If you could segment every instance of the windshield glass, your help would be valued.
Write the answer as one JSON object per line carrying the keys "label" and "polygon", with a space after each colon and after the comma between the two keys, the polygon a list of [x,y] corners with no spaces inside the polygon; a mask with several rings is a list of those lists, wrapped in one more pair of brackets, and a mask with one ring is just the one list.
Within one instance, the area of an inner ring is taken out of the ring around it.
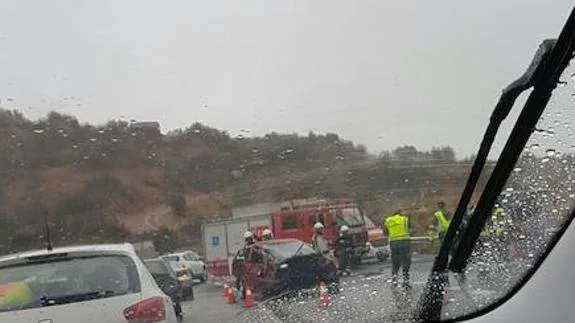
{"label": "windshield glass", "polygon": [[150,273],[155,274],[169,274],[170,272],[167,266],[163,261],[157,260],[148,260],[144,262],[146,266],[150,272]]}
{"label": "windshield glass", "polygon": [[[524,72],[542,39],[557,37],[574,4],[569,0],[537,1],[375,0],[253,1],[51,0],[25,1],[4,1],[0,13],[0,257],[33,250],[83,245],[132,244],[140,260],[135,261],[141,285],[123,280],[130,272],[120,259],[105,261],[124,275],[115,293],[141,288],[145,297],[165,297],[149,273],[171,271],[170,285],[179,288],[183,322],[289,322],[399,321],[414,313],[469,176],[481,139],[502,89]],[[444,316],[448,319],[475,312],[507,295],[535,261],[562,224],[573,200],[573,108],[571,68],[553,94],[553,111],[544,115],[500,197],[500,207],[473,253],[466,284],[451,274]],[[43,296],[43,284],[25,279],[43,275],[51,295],[88,292],[90,267],[79,260],[59,263],[35,263],[1,272],[0,283],[26,281],[35,298]],[[499,132],[471,200],[477,203],[529,91],[520,96]],[[128,295],[97,309],[125,319],[124,310],[135,304]],[[56,306],[45,313],[35,306],[31,317],[62,321]],[[29,322],[28,317],[11,310],[0,313],[0,322]],[[267,256],[289,259],[301,245],[301,256],[282,269]],[[329,289],[329,305],[318,305],[321,282]],[[247,259],[253,244],[267,248],[262,258]],[[82,308],[73,314],[102,323],[106,320]],[[222,297],[225,285],[231,288],[236,299]],[[256,301],[244,307],[248,288]],[[10,301],[0,296],[0,306],[11,308]],[[167,322],[172,308],[166,303]],[[52,276],[67,282],[51,282]],[[161,270],[158,258],[168,267]]]}
{"label": "windshield glass", "polygon": [[335,220],[339,226],[344,225],[351,227],[363,226],[364,224],[360,211],[356,208],[347,208],[341,209],[331,209],[330,212],[335,215]]}
{"label": "windshield glass", "polygon": [[[46,306],[42,298],[50,299],[87,293],[102,293],[100,297],[109,297],[139,292],[140,286],[134,262],[129,258],[124,256],[101,256],[86,258],[74,258],[58,261],[43,263],[31,263],[10,267],[0,267],[0,289],[2,293],[0,297],[0,311],[12,311],[20,309]],[[77,301],[84,301],[80,297]]]}
{"label": "windshield glass", "polygon": [[310,246],[300,241],[292,241],[294,242],[277,243],[267,244],[263,247],[270,252],[274,257],[281,261],[282,260],[293,257],[297,255],[308,255],[316,253]]}

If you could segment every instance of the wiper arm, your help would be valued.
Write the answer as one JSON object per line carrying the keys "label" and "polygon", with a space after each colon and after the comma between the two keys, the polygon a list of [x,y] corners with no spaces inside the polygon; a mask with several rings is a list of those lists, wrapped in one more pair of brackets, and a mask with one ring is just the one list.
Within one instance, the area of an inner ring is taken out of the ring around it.
{"label": "wiper arm", "polygon": [[575,8],[571,13],[557,41],[553,40],[545,40],[541,45],[527,71],[523,76],[508,86],[504,91],[492,114],[471,173],[451,223],[436,259],[424,293],[420,298],[418,318],[425,321],[436,321],[441,318],[442,298],[450,249],[454,241],[456,233],[460,226],[466,209],[476,185],[501,122],[507,117],[517,97],[528,88],[535,87],[524,106],[485,188],[477,206],[461,238],[450,265],[450,269],[456,272],[462,272],[498,195],[507,180],[535,126],[547,104],[560,76],[572,57],[575,46]]}
{"label": "wiper arm", "polygon": [[[542,42],[528,68],[524,74],[505,88],[502,93],[498,102],[493,111],[487,128],[480,146],[470,174],[454,215],[451,221],[450,227],[444,239],[434,267],[437,271],[446,270],[449,252],[453,244],[457,232],[466,213],[470,201],[484,167],[500,126],[509,114],[517,98],[526,90],[533,87],[539,77],[547,59],[556,42],[556,39],[547,39]],[[472,225],[471,221],[468,226]]]}
{"label": "wiper arm", "polygon": [[43,296],[39,299],[42,306],[49,306],[63,304],[78,302],[106,297],[112,296],[116,292],[109,290],[101,291],[91,292],[72,294],[53,296]]}

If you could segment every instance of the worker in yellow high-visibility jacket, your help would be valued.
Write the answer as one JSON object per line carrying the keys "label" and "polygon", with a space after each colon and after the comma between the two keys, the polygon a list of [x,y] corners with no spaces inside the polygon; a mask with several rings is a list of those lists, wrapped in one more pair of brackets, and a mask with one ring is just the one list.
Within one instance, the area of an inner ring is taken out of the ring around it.
{"label": "worker in yellow high-visibility jacket", "polygon": [[409,274],[411,262],[411,246],[409,224],[408,218],[398,210],[392,216],[388,217],[384,220],[383,227],[387,234],[391,251],[392,271],[392,282],[395,286],[398,282],[398,272],[401,267],[403,270],[403,282],[405,287],[410,287],[410,276]]}
{"label": "worker in yellow high-visibility jacket", "polygon": [[451,219],[451,215],[445,208],[445,204],[442,200],[437,204],[437,208],[434,214],[433,220],[433,224],[436,229],[440,243],[442,243],[446,233],[449,227]]}

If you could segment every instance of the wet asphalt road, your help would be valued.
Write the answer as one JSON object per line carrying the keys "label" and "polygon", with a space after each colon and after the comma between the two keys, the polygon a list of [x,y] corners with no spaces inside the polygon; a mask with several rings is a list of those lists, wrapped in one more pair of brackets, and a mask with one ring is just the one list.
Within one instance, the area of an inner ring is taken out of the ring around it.
{"label": "wet asphalt road", "polygon": [[[390,303],[389,294],[389,287],[387,281],[390,276],[390,264],[387,260],[385,263],[378,263],[364,264],[354,270],[354,274],[350,277],[343,277],[341,283],[341,294],[332,296],[332,304],[329,309],[324,309],[319,305],[319,301],[315,295],[310,298],[306,295],[285,302],[272,304],[274,314],[270,316],[269,306],[258,306],[245,310],[241,303],[229,305],[224,302],[222,287],[210,284],[195,285],[195,300],[183,303],[184,322],[273,322],[273,316],[279,313],[283,314],[282,321],[311,321],[315,320],[332,322],[356,321],[360,317],[365,317],[365,311],[372,311],[374,318],[380,314],[372,309],[373,305],[380,302]],[[411,273],[414,290],[421,289],[428,276],[432,263],[432,258],[428,256],[414,256]]]}

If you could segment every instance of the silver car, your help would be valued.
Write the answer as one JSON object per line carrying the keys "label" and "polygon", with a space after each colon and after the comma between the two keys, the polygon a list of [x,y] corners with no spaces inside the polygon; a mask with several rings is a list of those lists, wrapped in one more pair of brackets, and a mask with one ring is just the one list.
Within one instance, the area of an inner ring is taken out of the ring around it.
{"label": "silver car", "polygon": [[0,258],[0,290],[2,294],[0,301],[0,322],[22,323],[35,322],[77,322],[89,318],[90,322],[99,323],[134,322],[178,322],[171,299],[162,292],[144,265],[137,256],[132,245],[127,244],[77,246],[40,250],[9,255]]}

